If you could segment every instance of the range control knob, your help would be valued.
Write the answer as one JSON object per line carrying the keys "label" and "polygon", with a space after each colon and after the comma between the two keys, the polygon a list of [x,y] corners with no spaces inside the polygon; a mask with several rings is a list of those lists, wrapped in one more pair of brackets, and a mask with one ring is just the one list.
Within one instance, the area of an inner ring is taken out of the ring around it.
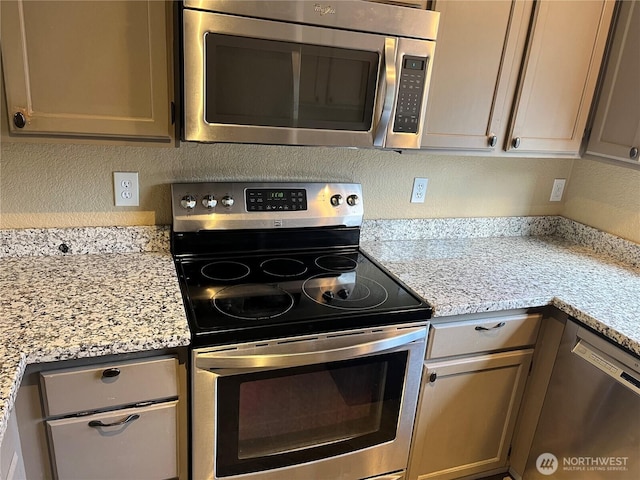
{"label": "range control knob", "polygon": [[348,299],[351,293],[347,288],[342,288],[344,289],[340,289],[337,293],[339,298],[343,299],[344,300]]}
{"label": "range control knob", "polygon": [[352,194],[347,197],[347,204],[350,206],[354,206],[358,204],[359,202],[359,198],[356,194]]}
{"label": "range control knob", "polygon": [[202,200],[202,205],[206,208],[211,209],[217,206],[217,201],[213,195],[205,195]]}
{"label": "range control knob", "polygon": [[222,205],[226,207],[232,207],[234,203],[234,201],[233,197],[229,196],[224,196],[221,200]]}
{"label": "range control knob", "polygon": [[331,197],[330,201],[333,206],[336,207],[342,204],[343,202],[343,198],[340,194],[336,194]]}
{"label": "range control knob", "polygon": [[187,195],[181,198],[181,205],[184,209],[191,210],[191,209],[195,208],[196,204],[197,203],[195,198],[191,195]]}

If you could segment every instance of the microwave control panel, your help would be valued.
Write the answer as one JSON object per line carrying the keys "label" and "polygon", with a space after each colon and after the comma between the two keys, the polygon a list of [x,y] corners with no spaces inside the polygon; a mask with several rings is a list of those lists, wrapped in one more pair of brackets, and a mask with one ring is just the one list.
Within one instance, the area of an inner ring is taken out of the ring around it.
{"label": "microwave control panel", "polygon": [[394,132],[411,133],[417,133],[425,81],[428,58],[424,57],[404,56],[402,62],[402,68],[400,74],[400,82],[396,106],[396,112],[393,129]]}

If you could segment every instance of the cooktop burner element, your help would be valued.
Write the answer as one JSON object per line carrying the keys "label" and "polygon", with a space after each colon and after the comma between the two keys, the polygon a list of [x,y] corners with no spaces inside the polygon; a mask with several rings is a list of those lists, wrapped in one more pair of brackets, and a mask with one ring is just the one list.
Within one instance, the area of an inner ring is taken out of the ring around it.
{"label": "cooktop burner element", "polygon": [[333,271],[349,271],[355,269],[357,265],[355,261],[351,258],[347,256],[341,255],[324,255],[319,257],[315,261],[316,265],[321,268],[326,270]]}
{"label": "cooktop burner element", "polygon": [[260,266],[265,273],[278,277],[295,277],[304,274],[307,270],[306,265],[301,261],[288,258],[272,258],[274,259],[269,259],[263,262]]}
{"label": "cooktop burner element", "polygon": [[[296,335],[372,327],[427,320],[430,316],[431,308],[359,249],[360,228],[363,215],[360,184],[243,183],[172,184],[173,225],[171,243],[194,347],[278,338]],[[257,208],[265,201],[274,208]],[[295,200],[296,210],[287,207]]]}
{"label": "cooktop burner element", "polygon": [[239,319],[252,320],[270,319],[286,313],[293,307],[294,303],[292,295],[276,286],[263,284],[242,284],[220,289],[212,299],[213,304],[222,314]]}
{"label": "cooktop burner element", "polygon": [[202,276],[211,280],[218,281],[230,281],[239,280],[249,275],[250,272],[249,267],[244,264],[238,262],[222,261],[215,261],[217,262],[212,262],[202,267],[201,272]]}

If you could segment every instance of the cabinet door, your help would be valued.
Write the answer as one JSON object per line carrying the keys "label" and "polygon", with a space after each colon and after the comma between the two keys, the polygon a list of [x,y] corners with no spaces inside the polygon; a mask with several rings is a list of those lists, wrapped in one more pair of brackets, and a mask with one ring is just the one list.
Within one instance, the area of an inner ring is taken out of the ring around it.
{"label": "cabinet door", "polygon": [[46,422],[51,441],[52,459],[58,480],[91,479],[151,480],[176,478],[178,474],[177,427],[178,423],[177,408],[177,401],[127,409],[86,416],[50,420]]}
{"label": "cabinet door", "polygon": [[470,357],[439,362],[426,362],[423,373],[423,383],[416,420],[409,472],[409,479],[414,480],[434,479],[443,480],[462,477],[506,466],[508,451],[533,352],[529,349],[503,353]]}
{"label": "cabinet door", "polygon": [[170,93],[169,47],[171,43],[168,16],[170,9],[165,1],[46,1],[2,0],[1,5],[2,54],[10,129],[12,134],[33,134],[138,138],[143,137],[154,140],[169,141],[171,134],[170,103],[173,97]]}
{"label": "cabinet door", "polygon": [[598,104],[587,153],[603,157],[639,163],[640,160],[640,3],[636,1],[623,1],[620,5],[620,12],[601,94]]}
{"label": "cabinet door", "polygon": [[444,149],[469,150],[491,150],[505,141],[499,136],[504,131],[502,114],[507,98],[510,75],[518,75],[514,68],[514,62],[520,65],[522,45],[526,36],[532,6],[530,1],[515,0],[507,1],[471,1],[441,0],[436,2],[434,10],[441,12],[435,60],[431,80],[426,120],[426,132],[422,140],[422,147]]}
{"label": "cabinet door", "polygon": [[569,0],[539,0],[537,6],[518,93],[515,100],[513,117],[506,149],[518,152],[533,152],[578,155],[602,60],[615,2],[611,0],[587,0],[578,2]]}

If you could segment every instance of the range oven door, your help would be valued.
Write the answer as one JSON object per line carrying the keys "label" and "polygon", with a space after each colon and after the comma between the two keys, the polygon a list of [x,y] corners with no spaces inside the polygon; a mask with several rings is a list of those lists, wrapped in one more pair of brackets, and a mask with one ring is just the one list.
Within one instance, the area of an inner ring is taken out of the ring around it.
{"label": "range oven door", "polygon": [[[399,148],[419,148],[420,144],[435,42],[373,33],[367,33],[186,9],[183,13],[184,137],[186,141]],[[300,8],[313,8],[313,2],[299,2]]]}
{"label": "range oven door", "polygon": [[396,473],[400,479],[406,468],[420,383],[421,368],[425,353],[426,325],[422,323],[403,327],[391,327],[300,337],[226,347],[201,348],[193,351],[192,459],[193,479],[304,480],[312,479],[355,480]]}

